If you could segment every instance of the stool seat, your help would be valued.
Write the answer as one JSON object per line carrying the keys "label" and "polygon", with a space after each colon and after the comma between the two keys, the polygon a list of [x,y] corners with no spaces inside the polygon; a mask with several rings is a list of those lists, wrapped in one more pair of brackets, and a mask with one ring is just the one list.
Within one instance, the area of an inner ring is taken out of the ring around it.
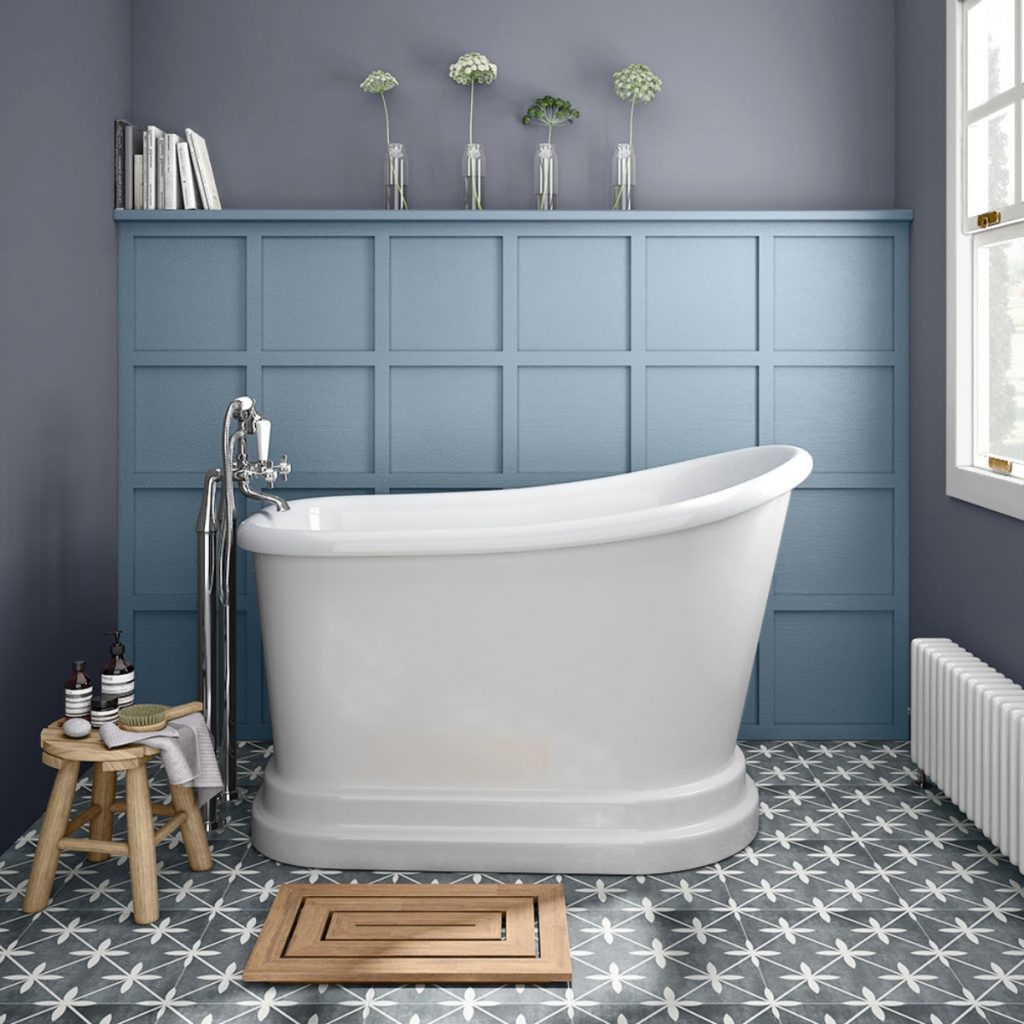
{"label": "stool seat", "polygon": [[92,729],[91,734],[81,739],[74,739],[65,735],[62,729],[65,719],[61,718],[52,723],[40,732],[40,746],[44,753],[54,758],[79,762],[94,762],[109,766],[106,770],[112,771],[125,770],[125,762],[132,762],[149,758],[159,753],[157,749],[140,743],[113,749],[107,748],[101,740],[98,729]]}
{"label": "stool seat", "polygon": [[[134,919],[139,924],[153,923],[159,916],[155,846],[180,827],[190,868],[198,872],[212,868],[212,858],[193,788],[170,784],[171,803],[151,804],[146,763],[160,751],[141,742],[111,750],[104,745],[96,730],[82,739],[71,739],[62,732],[63,718],[42,729],[40,736],[43,763],[57,770],[37,844],[23,906],[25,913],[40,912],[49,902],[60,854],[64,850],[83,851],[91,862],[105,861],[112,855],[128,856]],[[92,804],[69,822],[68,818],[81,765],[92,763]],[[124,813],[127,819],[128,842],[112,840],[113,814]],[[125,801],[115,800],[118,771],[125,771]],[[75,838],[71,835],[88,824],[89,838]],[[170,819],[154,833],[153,816]]]}

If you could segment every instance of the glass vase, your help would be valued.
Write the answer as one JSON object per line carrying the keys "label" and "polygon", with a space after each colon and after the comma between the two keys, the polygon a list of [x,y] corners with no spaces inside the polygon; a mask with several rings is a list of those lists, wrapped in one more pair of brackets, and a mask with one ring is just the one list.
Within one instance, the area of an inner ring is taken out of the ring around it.
{"label": "glass vase", "polygon": [[477,143],[468,143],[465,148],[462,165],[462,173],[464,204],[464,209],[471,210],[480,210],[484,209],[485,160],[481,145]]}
{"label": "glass vase", "polygon": [[628,143],[619,143],[616,147],[613,160],[613,210],[633,210],[635,188],[636,168],[635,156],[632,145]]}
{"label": "glass vase", "polygon": [[408,178],[408,161],[404,144],[396,142],[388,144],[388,156],[386,174],[386,197],[385,208],[389,210],[403,210],[409,208]]}
{"label": "glass vase", "polygon": [[558,169],[557,155],[553,144],[549,142],[538,143],[534,163],[534,190],[535,209],[540,210],[556,210],[558,189],[557,179]]}

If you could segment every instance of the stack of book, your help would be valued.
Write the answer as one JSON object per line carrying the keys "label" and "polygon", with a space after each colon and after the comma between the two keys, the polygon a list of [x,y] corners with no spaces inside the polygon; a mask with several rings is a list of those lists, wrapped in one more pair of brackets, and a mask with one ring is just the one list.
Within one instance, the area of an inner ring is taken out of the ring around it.
{"label": "stack of book", "polygon": [[115,186],[114,205],[116,209],[201,209],[220,210],[221,206],[205,139],[190,129],[186,129],[184,141],[178,134],[163,131],[152,125],[142,129],[124,120],[115,120]]}

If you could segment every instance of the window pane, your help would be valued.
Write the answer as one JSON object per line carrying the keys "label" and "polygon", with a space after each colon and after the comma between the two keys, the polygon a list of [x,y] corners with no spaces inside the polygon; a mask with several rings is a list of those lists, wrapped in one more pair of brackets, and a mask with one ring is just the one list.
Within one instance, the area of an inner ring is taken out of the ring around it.
{"label": "window pane", "polygon": [[977,407],[976,446],[982,461],[989,454],[1024,462],[1024,237],[1017,237],[1001,243],[979,245],[977,269],[976,403]]}
{"label": "window pane", "polygon": [[967,106],[971,108],[1005,91],[1013,85],[1014,69],[1014,0],[983,0],[968,10],[966,33],[967,60],[966,75]]}
{"label": "window pane", "polygon": [[966,146],[967,154],[967,215],[971,216],[1010,205],[1013,201],[1013,191],[1015,151],[1013,107],[1008,107],[985,118],[968,125]]}

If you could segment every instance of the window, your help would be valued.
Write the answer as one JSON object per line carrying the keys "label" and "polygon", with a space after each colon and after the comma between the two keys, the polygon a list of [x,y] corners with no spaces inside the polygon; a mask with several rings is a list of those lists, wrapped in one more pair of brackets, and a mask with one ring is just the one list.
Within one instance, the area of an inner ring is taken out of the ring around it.
{"label": "window", "polygon": [[1024,520],[1024,187],[1021,182],[1024,159],[1024,0],[949,0],[948,67],[949,280],[947,494]]}

